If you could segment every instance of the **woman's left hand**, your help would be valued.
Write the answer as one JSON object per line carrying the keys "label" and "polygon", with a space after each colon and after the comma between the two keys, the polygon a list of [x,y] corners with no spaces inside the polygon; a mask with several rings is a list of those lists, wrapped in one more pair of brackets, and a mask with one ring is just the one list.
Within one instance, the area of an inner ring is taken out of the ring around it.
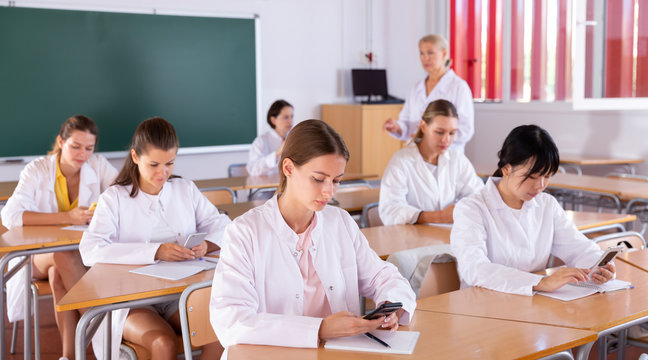
{"label": "woman's left hand", "polygon": [[598,267],[598,268],[591,272],[590,276],[591,280],[595,283],[600,284],[604,283],[614,278],[615,271],[616,271],[614,263],[611,261],[606,264],[606,265],[602,267]]}
{"label": "woman's left hand", "polygon": [[379,329],[388,330],[393,333],[397,330],[399,326],[398,321],[404,310],[401,308],[395,312],[384,318],[384,319]]}
{"label": "woman's left hand", "polygon": [[203,256],[207,253],[208,246],[207,241],[203,241],[201,244],[190,249],[194,252],[194,256],[197,258],[199,258]]}

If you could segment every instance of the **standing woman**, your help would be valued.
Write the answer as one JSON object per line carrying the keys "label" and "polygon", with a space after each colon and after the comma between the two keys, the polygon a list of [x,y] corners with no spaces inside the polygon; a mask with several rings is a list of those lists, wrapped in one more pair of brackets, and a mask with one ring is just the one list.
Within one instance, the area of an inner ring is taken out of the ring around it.
{"label": "standing woman", "polygon": [[[93,153],[97,142],[98,130],[94,120],[82,115],[75,115],[66,120],[62,125],[53,147],[47,156],[33,160],[21,171],[19,183],[1,213],[3,225],[8,228],[33,225],[87,225],[93,216],[94,211],[89,209],[92,203],[97,201],[101,193],[111,184],[117,173],[116,169],[103,157]],[[35,279],[48,279],[53,291],[54,305],[68,291],[85,272],[78,250],[34,255],[32,259],[32,274]],[[54,312],[61,336],[64,357],[74,358],[74,334],[79,315],[78,311]],[[7,307],[8,317],[11,322],[23,320],[25,311],[22,299],[24,291],[23,275],[18,274],[7,282]]]}
{"label": "standing woman", "polygon": [[[109,187],[100,198],[88,232],[84,233],[80,246],[81,255],[86,266],[91,266],[97,263],[138,264],[152,264],[161,260],[170,261],[179,261],[199,258],[209,252],[218,250],[224,227],[231,222],[227,216],[219,214],[218,210],[202,195],[193,182],[172,175],[179,143],[173,126],[162,118],[151,118],[141,123],[135,131],[129,155],[113,186]],[[122,337],[149,350],[153,359],[175,359],[177,354],[176,333],[180,328],[178,300],[143,308],[118,310],[114,313],[112,327],[112,352],[114,360],[119,358],[119,347]],[[206,232],[208,240],[190,250],[179,245],[187,236],[197,232]],[[102,357],[103,335],[98,332],[93,339],[93,348],[98,359]],[[208,356],[208,349],[204,349],[204,355]]]}
{"label": "standing woman", "polygon": [[386,168],[381,181],[379,211],[381,219],[385,225],[424,223],[452,223],[454,203],[460,199],[482,189],[483,183],[476,173],[471,163],[463,154],[452,149],[451,146],[458,130],[457,112],[453,104],[446,100],[435,100],[428,105],[423,115],[413,143],[395,153]]}
{"label": "standing woman", "polygon": [[384,123],[383,128],[396,138],[402,140],[407,140],[416,133],[423,113],[429,103],[437,99],[444,99],[449,101],[457,107],[458,117],[458,131],[451,148],[463,154],[465,145],[472,137],[474,133],[474,108],[471,90],[465,81],[458,76],[450,68],[452,61],[448,56],[448,42],[442,35],[428,35],[420,39],[419,46],[420,60],[423,68],[427,73],[426,78],[415,84],[406,101],[397,121],[391,118]]}
{"label": "standing woman", "polygon": [[286,136],[292,127],[293,121],[294,110],[291,104],[284,100],[277,100],[270,106],[267,116],[267,121],[272,129],[257,137],[252,144],[249,155],[249,159],[246,168],[249,175],[256,176],[276,173],[278,168],[278,164],[285,142]]}
{"label": "standing woman", "polygon": [[[280,161],[280,184],[277,194],[263,205],[253,209],[236,219],[226,230],[220,260],[216,268],[210,306],[211,324],[224,347],[242,343],[297,347],[317,347],[319,340],[359,334],[381,327],[395,331],[399,323],[408,324],[415,307],[415,296],[408,283],[391,264],[382,261],[370,247],[355,222],[345,210],[326,205],[334,195],[343,176],[349,155],[341,137],[329,126],[320,120],[307,120],[297,125],[289,134]],[[372,298],[377,305],[387,302],[403,302],[403,309],[391,315],[374,320],[360,319],[359,295]]]}
{"label": "standing woman", "polygon": [[[454,211],[455,221],[451,234],[452,250],[457,259],[462,286],[478,286],[504,292],[531,296],[534,291],[554,291],[567,284],[587,280],[590,266],[595,263],[602,254],[602,250],[591,240],[585,237],[568,218],[554,197],[543,192],[559,165],[559,152],[551,137],[545,130],[534,125],[525,125],[514,128],[506,138],[499,154],[498,169],[481,191],[459,202]],[[614,277],[615,265],[611,262],[591,275],[593,282],[603,283]],[[568,264],[546,277],[532,273],[545,269],[551,254]]]}

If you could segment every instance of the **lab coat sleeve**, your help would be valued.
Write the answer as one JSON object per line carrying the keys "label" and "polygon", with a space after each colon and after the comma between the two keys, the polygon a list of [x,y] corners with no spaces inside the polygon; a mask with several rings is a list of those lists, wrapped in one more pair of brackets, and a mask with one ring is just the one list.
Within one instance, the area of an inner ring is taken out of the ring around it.
{"label": "lab coat sleeve", "polygon": [[471,91],[466,83],[462,80],[457,89],[454,104],[458,113],[458,131],[453,143],[463,146],[470,141],[474,134],[474,105]]}
{"label": "lab coat sleeve", "polygon": [[422,210],[408,204],[407,199],[408,190],[407,179],[407,174],[403,167],[405,166],[402,159],[395,155],[391,160],[384,172],[381,182],[379,198],[379,215],[384,225],[405,224],[415,224]]}
{"label": "lab coat sleeve", "polygon": [[364,296],[373,299],[376,304],[379,305],[387,301],[392,302],[402,302],[404,311],[399,320],[400,324],[405,325],[409,324],[416,307],[416,297],[408,281],[401,275],[396,267],[392,264],[382,260],[378,256],[370,247],[367,240],[349,214],[347,212],[344,216],[346,225],[352,235],[354,247],[356,252],[359,293]]}
{"label": "lab coat sleeve", "polygon": [[23,213],[26,211],[38,211],[38,207],[35,196],[38,191],[44,191],[40,183],[46,180],[41,176],[42,170],[38,169],[36,162],[31,162],[21,171],[19,181],[17,186],[1,212],[2,224],[9,229],[15,227],[23,226]]}
{"label": "lab coat sleeve", "polygon": [[[478,286],[498,291],[529,296],[533,295],[533,286],[537,285],[543,276],[519,270],[514,268],[490,262],[486,243],[488,235],[484,219],[478,204],[472,197],[461,200],[454,208],[454,222],[451,232],[451,246],[453,253],[457,259],[459,276],[463,282],[470,286]],[[489,239],[495,242],[499,239]]]}
{"label": "lab coat sleeve", "polygon": [[480,177],[476,173],[474,168],[466,156],[461,153],[458,159],[459,173],[459,178],[456,196],[457,200],[468,196],[479,191],[484,187],[484,183]]}
{"label": "lab coat sleeve", "polygon": [[[403,141],[407,141],[410,137],[418,129],[412,129],[412,125],[416,126],[421,119],[410,119],[410,108],[415,100],[416,92],[416,84],[410,92],[409,96],[406,100],[400,113],[397,122],[401,129],[401,135],[399,136],[395,133],[388,133],[393,137],[399,140]],[[413,124],[412,122],[417,122]]]}
{"label": "lab coat sleeve", "polygon": [[255,271],[263,271],[254,267],[253,257],[257,255],[253,252],[251,240],[254,235],[248,225],[235,221],[226,228],[220,260],[216,268],[214,276],[210,304],[210,321],[215,332],[221,343],[225,348],[237,344],[250,344],[314,348],[318,346],[318,335],[322,318],[266,313],[259,313],[259,299],[255,287]]}
{"label": "lab coat sleeve", "polygon": [[114,180],[118,174],[118,171],[111,165],[109,161],[102,156],[98,155],[100,162],[100,188],[101,192],[105,191],[109,186],[111,186]]}
{"label": "lab coat sleeve", "polygon": [[275,169],[278,165],[278,159],[274,150],[268,154],[264,154],[264,145],[262,137],[260,136],[254,140],[250,149],[248,162],[246,166],[246,169],[249,175],[254,176],[262,175]]}
{"label": "lab coat sleeve", "polygon": [[590,268],[596,262],[603,252],[595,242],[585,237],[567,217],[564,210],[553,197],[548,196],[550,203],[546,206],[551,206],[553,211],[554,231],[552,250],[552,254],[562,260],[569,266],[581,268]]}
{"label": "lab coat sleeve", "polygon": [[111,187],[100,196],[94,215],[90,223],[88,231],[84,232],[79,246],[79,250],[83,261],[86,266],[91,266],[97,263],[130,264],[130,265],[151,264],[155,262],[155,255],[161,243],[119,243],[119,236],[120,232],[119,225],[119,216],[128,216],[128,214],[120,214],[118,191],[115,187]]}
{"label": "lab coat sleeve", "polygon": [[194,206],[197,231],[209,233],[205,239],[219,246],[221,246],[223,236],[225,228],[231,221],[227,215],[219,213],[218,209],[201,193],[193,182],[188,182],[190,183]]}

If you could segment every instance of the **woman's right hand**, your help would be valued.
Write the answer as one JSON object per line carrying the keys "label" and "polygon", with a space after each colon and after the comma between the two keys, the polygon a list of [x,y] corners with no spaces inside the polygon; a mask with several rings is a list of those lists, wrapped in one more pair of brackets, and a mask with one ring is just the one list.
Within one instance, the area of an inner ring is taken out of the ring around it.
{"label": "woman's right hand", "polygon": [[195,259],[194,252],[190,249],[181,246],[174,242],[164,243],[160,245],[155,255],[155,260],[174,261],[178,261],[191,260]]}
{"label": "woman's right hand", "polygon": [[381,325],[385,318],[384,315],[374,320],[367,320],[357,316],[352,313],[345,311],[341,311],[324,318],[319,329],[319,338],[323,340],[334,338],[357,335],[374,330]]}
{"label": "woman's right hand", "polygon": [[402,130],[400,126],[398,125],[397,121],[392,118],[389,118],[384,124],[382,129],[391,133],[397,134],[398,136],[402,136]]}
{"label": "woman's right hand", "polygon": [[588,280],[587,270],[576,268],[563,267],[558,269],[551,275],[542,279],[537,285],[533,287],[533,291],[539,291],[552,292],[569,283],[578,284],[578,282],[587,282]]}
{"label": "woman's right hand", "polygon": [[74,225],[84,225],[88,224],[92,218],[94,211],[90,210],[86,207],[78,207],[66,212],[67,219],[66,223]]}

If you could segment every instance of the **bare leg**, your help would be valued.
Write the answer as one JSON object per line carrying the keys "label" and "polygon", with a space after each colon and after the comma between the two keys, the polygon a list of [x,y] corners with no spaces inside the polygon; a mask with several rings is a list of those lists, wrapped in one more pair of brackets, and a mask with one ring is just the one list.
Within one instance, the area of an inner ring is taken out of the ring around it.
{"label": "bare leg", "polygon": [[[201,359],[220,359],[224,349],[219,342],[215,342],[203,346],[202,349]],[[175,312],[168,320],[171,325],[177,333],[181,333],[181,324],[180,319],[179,312]]]}
{"label": "bare leg", "polygon": [[57,269],[63,283],[64,288],[67,290],[71,289],[82,276],[87,272],[87,268],[83,264],[79,251],[75,250],[73,251],[57,252],[53,254],[53,259],[54,265]]}
{"label": "bare leg", "polygon": [[54,265],[53,253],[47,253],[41,254],[33,255],[32,260],[32,277],[39,280],[44,280],[48,278],[48,271],[50,267]]}
{"label": "bare leg", "polygon": [[151,352],[151,359],[166,359],[171,360],[177,358],[177,336],[171,325],[158,314],[149,309],[142,308],[138,309],[131,309],[128,316],[124,327],[123,338],[131,342],[142,346]]}
{"label": "bare leg", "polygon": [[[79,312],[75,310],[70,311],[55,312],[55,319],[61,336],[62,348],[62,356],[66,357],[69,359],[74,359],[75,351],[75,334],[76,326],[80,317]],[[67,290],[63,286],[59,271],[55,267],[51,267],[49,271],[49,280],[52,291],[55,305],[67,292]]]}

